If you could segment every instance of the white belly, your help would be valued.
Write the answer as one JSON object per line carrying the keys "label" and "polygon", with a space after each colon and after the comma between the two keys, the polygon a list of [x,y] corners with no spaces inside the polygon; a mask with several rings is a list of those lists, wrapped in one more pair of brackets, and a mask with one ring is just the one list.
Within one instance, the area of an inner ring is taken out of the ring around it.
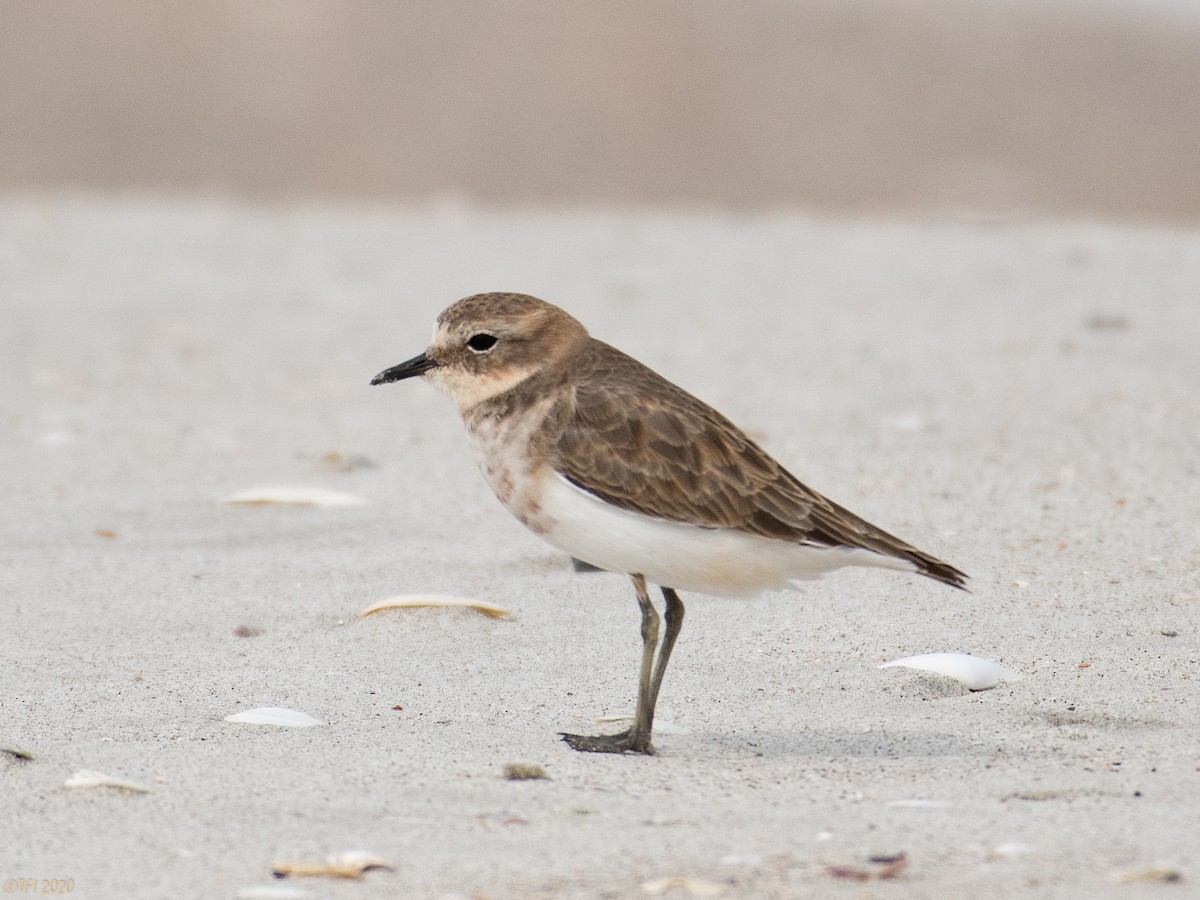
{"label": "white belly", "polygon": [[734,531],[679,524],[614,507],[574,485],[556,473],[545,471],[538,481],[539,516],[534,530],[551,544],[588,563],[610,571],[641,574],[654,583],[686,591],[726,596],[753,595],[765,590],[793,587],[794,580],[815,578],[844,566],[859,565],[914,571],[911,563],[860,549],[830,549],[806,546]]}

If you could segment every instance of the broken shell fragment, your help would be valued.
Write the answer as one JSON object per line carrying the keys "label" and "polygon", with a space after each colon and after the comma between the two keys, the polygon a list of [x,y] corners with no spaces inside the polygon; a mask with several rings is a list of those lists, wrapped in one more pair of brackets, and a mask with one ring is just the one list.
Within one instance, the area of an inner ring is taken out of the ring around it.
{"label": "broken shell fragment", "polygon": [[989,660],[962,653],[927,653],[884,663],[878,668],[905,667],[947,676],[960,682],[971,691],[987,690],[1002,682],[1019,680],[1022,675]]}
{"label": "broken shell fragment", "polygon": [[868,861],[869,866],[827,866],[826,871],[831,877],[855,881],[888,880],[895,878],[901,874],[908,865],[907,853],[896,853],[898,854],[871,856]]}
{"label": "broken shell fragment", "polygon": [[350,879],[358,879],[366,872],[373,869],[395,870],[395,863],[366,851],[356,850],[345,852],[331,856],[323,863],[318,863],[303,861],[281,861],[272,864],[272,872],[277,878],[290,877],[330,877]]}
{"label": "broken shell fragment", "polygon": [[237,896],[241,900],[300,900],[309,896],[305,891],[293,887],[282,885],[266,885],[246,887],[239,890]]}
{"label": "broken shell fragment", "polygon": [[225,717],[225,721],[237,723],[289,727],[311,727],[326,724],[301,711],[277,707],[266,707],[253,709],[230,715]]}
{"label": "broken shell fragment", "polygon": [[63,783],[63,787],[72,788],[103,787],[110,787],[136,793],[148,793],[152,790],[147,786],[140,783],[118,778],[93,770],[78,770]]}
{"label": "broken shell fragment", "polygon": [[1125,871],[1118,874],[1118,880],[1123,883],[1148,882],[1154,882],[1175,883],[1183,880],[1183,875],[1178,869],[1168,866],[1157,866],[1149,868]]}
{"label": "broken shell fragment", "polygon": [[218,505],[234,505],[257,506],[273,505],[330,507],[365,505],[367,501],[361,497],[343,492],[320,488],[304,487],[269,487],[245,490],[217,500]]}
{"label": "broken shell fragment", "polygon": [[643,883],[642,888],[645,893],[651,896],[661,896],[672,890],[678,889],[698,897],[706,897],[717,896],[723,892],[723,886],[714,883],[694,878],[679,876],[673,876]]}
{"label": "broken shell fragment", "polygon": [[397,595],[375,602],[358,613],[359,619],[386,609],[399,608],[405,609],[435,607],[472,609],[492,618],[501,618],[511,615],[509,610],[487,602],[456,596],[432,594]]}
{"label": "broken shell fragment", "polygon": [[1011,841],[996,845],[988,854],[987,858],[993,861],[1003,859],[1013,858],[1035,852],[1036,848],[1032,845],[1020,842]]}

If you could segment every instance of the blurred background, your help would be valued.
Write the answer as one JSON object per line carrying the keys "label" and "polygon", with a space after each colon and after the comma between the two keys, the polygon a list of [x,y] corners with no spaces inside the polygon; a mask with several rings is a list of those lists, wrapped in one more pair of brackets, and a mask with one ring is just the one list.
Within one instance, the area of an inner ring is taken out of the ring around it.
{"label": "blurred background", "polygon": [[0,0],[0,191],[126,190],[269,200],[417,201],[452,196],[483,204],[644,206],[745,211],[791,209],[918,214],[959,213],[1183,222],[1200,219],[1200,4],[1191,0],[614,0],[567,4],[553,0],[241,0],[40,2]]}

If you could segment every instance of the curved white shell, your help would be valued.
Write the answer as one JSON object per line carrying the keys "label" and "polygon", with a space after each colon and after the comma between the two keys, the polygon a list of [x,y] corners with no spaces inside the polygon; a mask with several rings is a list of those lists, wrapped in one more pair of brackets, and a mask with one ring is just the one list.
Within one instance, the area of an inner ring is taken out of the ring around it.
{"label": "curved white shell", "polygon": [[681,890],[693,896],[702,897],[717,896],[723,892],[723,886],[714,883],[695,878],[679,876],[673,876],[643,883],[642,888],[645,893],[651,896],[661,896],[671,891]]}
{"label": "curved white shell", "polygon": [[225,721],[237,723],[280,726],[287,727],[311,727],[326,724],[301,711],[276,707],[264,707],[225,716]]}
{"label": "curved white shell", "polygon": [[946,809],[950,805],[947,801],[922,798],[908,798],[888,801],[885,805],[891,808],[937,809]]}
{"label": "curved white shell", "polygon": [[998,683],[1019,680],[1022,675],[989,660],[962,653],[942,653],[922,654],[885,663],[878,668],[903,667],[931,672],[955,679],[972,691],[986,690],[995,687]]}
{"label": "curved white shell", "polygon": [[393,870],[397,867],[394,862],[365,850],[349,850],[331,856],[327,861],[330,866],[341,869],[358,871],[359,873],[377,868]]}
{"label": "curved white shell", "polygon": [[367,851],[359,850],[351,850],[330,856],[324,863],[318,863],[303,861],[279,861],[272,864],[272,873],[279,878],[290,876],[319,877],[321,876],[348,879],[358,879],[366,872],[373,869],[395,870],[395,863]]}
{"label": "curved white shell", "polygon": [[266,885],[245,887],[239,890],[237,896],[241,900],[299,900],[311,896],[304,891],[294,887],[282,885]]}
{"label": "curved white shell", "polygon": [[364,498],[346,493],[322,488],[304,487],[288,487],[284,486],[250,489],[233,494],[216,501],[220,505],[291,505],[329,507],[362,505],[368,503]]}
{"label": "curved white shell", "polygon": [[93,770],[78,770],[62,785],[69,788],[96,787],[111,787],[138,793],[149,793],[151,789],[140,783],[118,778]]}
{"label": "curved white shell", "polygon": [[358,613],[358,617],[362,618],[385,609],[404,608],[443,607],[472,609],[494,618],[502,618],[510,615],[510,610],[484,601],[447,595],[427,594],[414,594],[390,597],[373,603]]}

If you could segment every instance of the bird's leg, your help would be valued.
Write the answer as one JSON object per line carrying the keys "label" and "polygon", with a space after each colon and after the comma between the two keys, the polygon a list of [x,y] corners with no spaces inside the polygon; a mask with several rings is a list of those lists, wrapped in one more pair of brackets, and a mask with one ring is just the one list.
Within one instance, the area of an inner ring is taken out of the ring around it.
{"label": "bird's leg", "polygon": [[659,649],[657,662],[653,674],[650,692],[650,703],[651,717],[657,701],[664,673],[683,622],[685,611],[684,604],[672,588],[662,587],[662,593],[666,604],[664,614],[666,627],[662,644]]}
{"label": "bird's leg", "polygon": [[[633,752],[652,754],[653,750],[650,741],[657,687],[661,680],[661,672],[654,673],[654,658],[659,632],[659,616],[651,601],[643,575],[632,575],[641,614],[641,630],[643,646],[635,720],[631,728],[617,734],[588,736],[563,733],[561,737],[573,749],[586,752],[610,752],[614,753]],[[659,656],[660,667],[665,665],[665,659]],[[671,626],[668,622],[668,636],[671,636]],[[676,600],[681,611],[683,605]],[[673,632],[679,633],[677,625]]]}
{"label": "bird's leg", "polygon": [[632,748],[640,752],[652,753],[650,744],[656,692],[652,689],[652,675],[655,649],[658,645],[660,618],[651,601],[644,577],[636,574],[633,579],[641,614],[641,631],[643,643],[643,651],[639,674],[639,682],[634,724],[631,730],[634,744]]}

